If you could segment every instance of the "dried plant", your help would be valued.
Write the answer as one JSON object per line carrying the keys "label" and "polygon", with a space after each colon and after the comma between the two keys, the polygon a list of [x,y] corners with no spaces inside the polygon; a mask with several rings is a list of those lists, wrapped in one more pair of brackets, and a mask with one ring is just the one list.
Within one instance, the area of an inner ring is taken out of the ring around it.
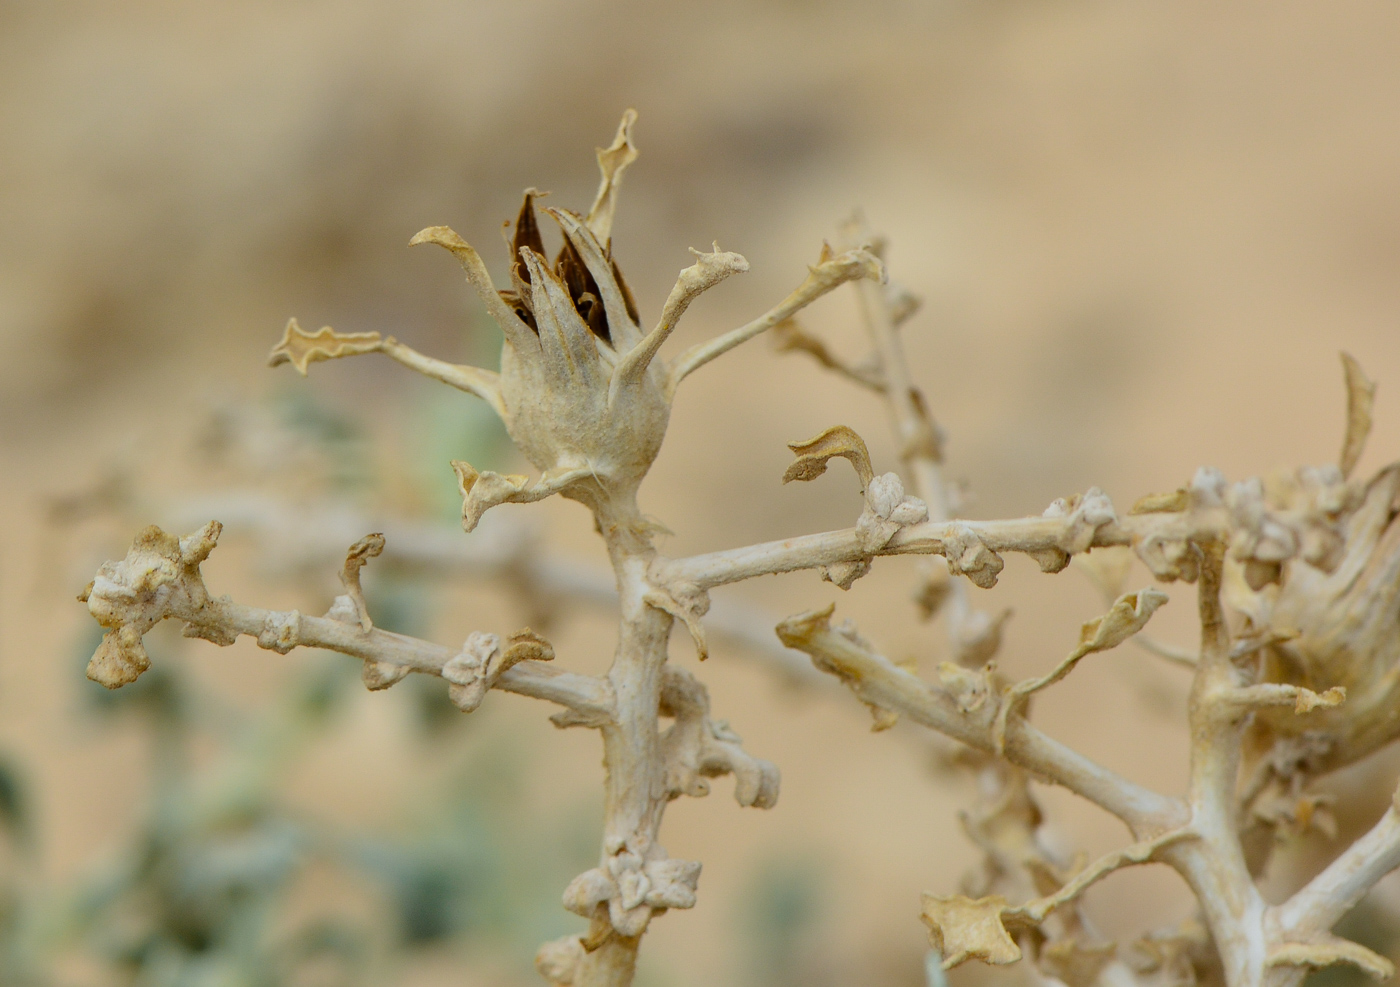
{"label": "dried plant", "polygon": [[[752,322],[664,361],[658,352],[693,299],[748,263],[716,246],[681,273],[654,327],[646,331],[610,247],[619,184],[636,155],[628,112],[611,147],[600,150],[601,188],[586,215],[547,208],[565,243],[548,261],[528,189],[511,235],[510,287],[498,291],[477,252],[448,227],[431,227],[412,239],[451,250],[504,335],[499,372],[438,361],[377,333],[304,332],[293,319],[269,359],[305,372],[316,361],[376,352],[487,401],[540,476],[503,475],[455,461],[468,533],[492,507],[562,495],[589,508],[613,566],[619,616],[617,652],[606,676],[581,675],[556,667],[552,645],[527,628],[512,635],[474,631],[458,649],[375,628],[360,589],[359,570],[386,549],[383,534],[369,534],[350,547],[340,574],[344,591],[324,616],[260,609],[209,594],[199,570],[222,530],[217,521],[182,539],[148,527],[121,561],[105,564],[83,598],[106,632],[87,674],[110,688],[134,681],[149,665],[141,636],[167,617],[184,622],[186,635],[226,645],[245,634],[278,653],[309,645],[361,658],[365,685],[383,690],[415,671],[445,678],[453,702],[469,713],[493,687],[555,702],[555,725],[598,729],[605,753],[605,812],[600,860],[565,889],[564,906],[589,920],[588,932],[542,946],[536,966],[554,985],[630,984],[642,935],[657,914],[695,905],[700,863],[671,857],[658,840],[666,805],[681,795],[707,795],[710,778],[733,773],[739,804],[767,808],[777,801],[778,769],[746,752],[726,722],[712,718],[705,686],[666,660],[669,632],[679,620],[705,658],[708,590],[756,576],[811,569],[846,590],[882,555],[942,555],[947,569],[927,568],[918,598],[926,614],[944,613],[952,653],[931,682],[887,660],[850,625],[831,625],[832,608],[790,617],[776,628],[781,640],[848,685],[884,729],[901,715],[961,742],[987,798],[964,821],[987,861],[971,895],[925,895],[923,917],[944,964],[1030,960],[1039,975],[1072,985],[1222,980],[1231,986],[1297,984],[1308,970],[1346,962],[1382,978],[1392,971],[1386,959],[1329,931],[1400,858],[1400,805],[1284,903],[1266,903],[1257,881],[1277,834],[1322,823],[1327,809],[1310,782],[1379,749],[1398,733],[1396,682],[1400,466],[1364,482],[1350,478],[1369,428],[1373,387],[1348,357],[1348,427],[1340,467],[1300,470],[1284,478],[1231,484],[1210,468],[1173,493],[1144,497],[1123,517],[1099,489],[1053,503],[1039,518],[963,521],[941,473],[941,435],[911,377],[897,331],[917,302],[886,280],[881,245],[854,222],[839,253],[827,247],[791,296]],[[665,558],[652,544],[660,527],[640,513],[636,494],[662,444],[675,391],[690,372],[770,329],[784,348],[803,352],[887,402],[907,477],[876,472],[862,438],[840,424],[791,447],[796,457],[783,480],[814,480],[844,457],[860,477],[864,505],[853,527],[683,558]],[[1192,669],[1190,790],[1184,799],[1147,790],[1059,743],[1029,724],[1031,700],[1092,656],[1132,639]],[[1024,552],[1050,573],[1084,557],[1113,599],[1049,673],[1010,683],[994,667],[1004,619],[973,608],[962,576],[984,590],[995,585],[1006,552]],[[1078,906],[1083,891],[1116,869],[1160,862],[1179,872],[1199,903],[1199,920],[1122,947],[1099,937]],[[1031,779],[1064,786],[1123,820],[1134,842],[1092,864],[1063,862],[1042,841]],[[1120,595],[1121,556],[1133,551],[1160,581],[1196,583],[1202,644],[1189,655],[1138,636],[1167,595],[1154,587]],[[793,321],[800,309],[846,282],[854,283],[873,350],[867,361],[848,364]]]}

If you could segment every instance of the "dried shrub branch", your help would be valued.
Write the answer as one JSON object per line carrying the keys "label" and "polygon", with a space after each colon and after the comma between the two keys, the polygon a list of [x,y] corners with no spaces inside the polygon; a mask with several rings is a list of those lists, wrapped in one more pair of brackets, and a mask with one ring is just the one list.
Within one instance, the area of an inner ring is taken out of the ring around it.
{"label": "dried shrub branch", "polygon": [[[923,916],[946,967],[971,959],[1010,964],[1029,952],[1042,973],[1073,985],[1215,979],[1234,985],[1294,985],[1307,970],[1345,962],[1383,980],[1394,973],[1389,961],[1328,931],[1377,881],[1399,864],[1394,805],[1376,826],[1284,904],[1269,907],[1258,891],[1260,830],[1306,824],[1319,800],[1305,793],[1306,782],[1373,751],[1400,733],[1393,723],[1380,727],[1380,709],[1395,709],[1389,669],[1400,655],[1393,575],[1400,553],[1385,540],[1398,530],[1395,467],[1366,483],[1348,482],[1370,428],[1374,387],[1346,354],[1347,426],[1339,467],[1298,469],[1292,476],[1227,484],[1220,472],[1205,468],[1175,493],[1143,497],[1120,519],[1099,491],[1053,505],[1040,520],[941,523],[937,507],[950,502],[936,469],[942,450],[911,441],[927,414],[906,380],[889,298],[862,285],[862,311],[874,350],[859,375],[882,383],[905,462],[933,519],[898,531],[877,550],[862,549],[856,529],[700,556],[675,565],[704,586],[764,573],[845,564],[901,551],[943,554],[950,572],[990,589],[1005,551],[1029,553],[1049,573],[1092,549],[1130,548],[1159,580],[1197,582],[1202,642],[1195,654],[1141,638],[1143,647],[1191,669],[1191,786],[1185,801],[1142,790],[1058,749],[1024,720],[1028,698],[1066,675],[1083,656],[1134,637],[1166,595],[1152,588],[1120,599],[1105,617],[1084,626],[1080,645],[1049,674],[1014,685],[1003,682],[991,662],[1001,639],[990,634],[979,649],[956,649],[964,664],[943,663],[933,684],[892,665],[850,626],[830,628],[830,610],[791,617],[777,628],[786,643],[809,652],[818,668],[839,676],[862,701],[902,713],[978,750],[971,763],[995,774],[1004,792],[1022,792],[994,813],[1016,824],[969,831],[989,856],[989,872],[1002,877],[1022,867],[1039,894],[1016,906],[996,892],[978,897],[925,895]],[[1117,868],[1148,862],[1162,862],[1180,872],[1200,903],[1200,930],[1162,931],[1125,949],[1087,934],[1083,917],[1046,922],[1058,906]],[[1139,842],[1066,879],[1050,879],[1055,863],[1033,838],[1040,811],[997,759],[1079,793],[1126,822]],[[947,612],[954,648],[967,627],[990,627],[963,603]],[[820,340],[790,333],[785,346],[833,364]],[[1298,806],[1268,815],[1269,797],[1286,785]],[[1127,570],[1112,578],[1103,564],[1088,567],[1109,596]],[[1019,834],[1011,859],[992,832]],[[832,368],[852,378],[847,363]]]}
{"label": "dried shrub branch", "polygon": [[[1388,961],[1328,930],[1400,857],[1396,808],[1288,901],[1269,906],[1257,884],[1272,834],[1315,818],[1309,782],[1374,751],[1400,734],[1400,680],[1389,673],[1400,656],[1400,466],[1364,482],[1350,479],[1370,427],[1374,387],[1347,356],[1348,422],[1340,464],[1230,484],[1217,470],[1203,469],[1178,490],[1142,498],[1122,517],[1098,488],[1053,503],[1038,517],[981,521],[956,518],[957,499],[942,476],[943,436],[914,382],[898,333],[917,302],[887,279],[881,242],[853,220],[788,298],[748,324],[666,358],[661,349],[700,293],[748,267],[743,257],[714,248],[681,271],[656,324],[647,331],[610,247],[619,184],[636,154],[629,110],[609,148],[599,149],[600,188],[587,215],[548,208],[565,242],[553,260],[546,256],[528,188],[510,240],[509,286],[498,289],[479,254],[449,227],[429,227],[411,240],[450,250],[504,335],[500,373],[437,361],[376,333],[303,332],[293,320],[269,358],[305,373],[312,362],[377,352],[486,400],[540,476],[504,475],[455,462],[468,533],[495,507],[561,495],[588,507],[609,554],[619,622],[613,666],[601,677],[556,668],[552,647],[527,629],[507,638],[474,631],[458,650],[375,628],[358,583],[362,565],[394,547],[379,534],[351,545],[340,573],[345,592],[323,617],[261,609],[210,596],[199,571],[221,532],[215,521],[182,540],[148,527],[124,559],[104,565],[83,598],[106,632],[88,674],[111,688],[132,681],[150,665],[141,637],[163,618],[184,621],[187,634],[225,646],[243,634],[280,653],[305,645],[361,658],[367,687],[385,689],[413,671],[443,677],[457,706],[470,713],[495,688],[549,700],[562,707],[553,723],[598,729],[604,753],[604,814],[599,861],[564,890],[563,905],[589,921],[588,930],[542,946],[536,966],[553,985],[629,985],[641,940],[654,917],[696,904],[700,862],[671,857],[658,841],[666,806],[681,795],[705,796],[711,777],[732,773],[738,803],[768,809],[778,798],[778,769],[746,752],[728,724],[712,719],[704,685],[667,663],[669,634],[679,620],[705,658],[709,589],[757,576],[811,569],[847,590],[884,555],[942,556],[945,565],[926,567],[916,597],[925,616],[943,615],[950,651],[931,682],[886,659],[850,625],[831,626],[832,607],[781,622],[778,637],[850,688],[884,730],[901,715],[966,745],[965,763],[989,781],[987,799],[963,821],[988,860],[977,895],[925,895],[922,914],[944,963],[1032,961],[1039,972],[1073,986],[1222,979],[1230,987],[1294,987],[1307,970],[1342,962],[1388,977]],[[840,424],[792,448],[796,458],[783,480],[816,480],[836,457],[849,459],[862,484],[860,515],[845,529],[673,559],[661,555],[635,497],[663,442],[675,393],[688,374],[765,331],[885,401],[905,474],[877,472],[861,436]],[[1195,655],[1143,641],[1191,670],[1189,788],[1182,798],[1141,787],[1046,735],[1029,723],[1032,697],[1063,679],[1087,655],[1116,647],[1139,633],[1167,596],[1153,587],[1118,597],[1047,674],[1010,683],[994,667],[1006,618],[972,608],[968,586],[994,588],[1008,552],[1022,552],[1051,574],[1093,550],[1130,549],[1159,581],[1196,583],[1201,640]],[[1198,901],[1198,921],[1121,947],[1096,933],[1079,904],[1083,891],[1121,868],[1152,862],[1174,868]],[[1090,865],[1064,863],[1045,847],[1030,779],[1060,784],[1123,820],[1133,842]],[[793,321],[799,310],[851,281],[872,349],[861,362],[845,362]]]}

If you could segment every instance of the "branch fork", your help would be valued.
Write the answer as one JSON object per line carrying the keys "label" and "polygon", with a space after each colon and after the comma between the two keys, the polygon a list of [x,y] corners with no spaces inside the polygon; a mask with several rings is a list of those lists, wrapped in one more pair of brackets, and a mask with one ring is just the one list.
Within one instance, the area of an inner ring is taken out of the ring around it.
{"label": "branch fork", "polygon": [[[493,687],[551,701],[563,707],[552,722],[599,729],[606,773],[604,834],[599,862],[568,885],[563,904],[590,921],[589,932],[545,945],[536,964],[551,983],[573,987],[624,987],[632,981],[640,938],[656,914],[694,905],[700,863],[670,858],[658,839],[665,808],[674,798],[708,794],[710,778],[733,773],[740,805],[770,808],[778,795],[778,769],[746,753],[728,724],[712,719],[704,686],[667,662],[669,634],[681,620],[704,660],[709,588],[757,576],[812,568],[845,590],[883,554],[942,555],[950,573],[993,588],[1009,551],[1026,554],[1051,573],[1095,548],[1130,546],[1159,580],[1198,582],[1201,639],[1190,706],[1192,757],[1189,798],[1178,799],[1147,790],[1038,731],[1026,718],[1030,698],[1067,676],[1086,655],[1115,647],[1139,632],[1167,597],[1153,588],[1119,597],[1102,617],[1083,625],[1079,644],[1046,675],[1007,686],[994,667],[1003,620],[972,611],[960,579],[926,584],[928,610],[944,606],[953,654],[930,683],[884,657],[850,625],[831,627],[832,607],[787,618],[776,633],[869,705],[880,730],[902,715],[966,744],[1021,784],[1017,840],[1033,842],[1039,818],[1025,784],[1031,778],[1064,786],[1123,820],[1136,842],[1067,878],[1033,853],[1025,862],[1040,896],[1014,907],[1003,894],[925,896],[923,917],[947,967],[973,957],[1000,964],[1021,958],[1023,941],[1046,942],[1043,969],[1077,987],[1136,975],[1088,932],[1073,903],[1094,882],[1122,867],[1160,861],[1178,870],[1197,896],[1228,987],[1296,987],[1304,970],[1344,961],[1388,977],[1388,962],[1327,930],[1400,860],[1400,810],[1392,810],[1289,901],[1271,908],[1260,897],[1239,839],[1242,810],[1279,777],[1301,790],[1306,774],[1353,759],[1400,733],[1380,716],[1394,706],[1393,683],[1357,662],[1394,667],[1396,470],[1365,485],[1349,482],[1370,430],[1374,385],[1344,356],[1349,419],[1338,466],[1299,470],[1284,481],[1231,483],[1209,468],[1176,492],[1144,498],[1122,519],[1100,489],[1055,502],[1039,517],[980,522],[952,517],[957,498],[942,476],[943,437],[910,375],[896,327],[913,311],[912,297],[888,285],[881,243],[856,220],[846,226],[849,249],[824,248],[798,289],[759,318],[664,360],[661,349],[698,295],[749,266],[739,253],[695,251],[648,332],[612,254],[611,232],[621,177],[637,155],[628,110],[610,147],[597,150],[601,184],[587,216],[549,208],[565,243],[548,261],[528,189],[510,239],[509,288],[498,291],[477,251],[448,227],[428,227],[412,239],[450,250],[503,333],[500,373],[442,362],[376,333],[306,332],[292,319],[268,359],[305,373],[313,362],[376,352],[487,401],[540,479],[454,464],[469,533],[489,508],[562,494],[589,507],[612,560],[621,612],[617,653],[606,676],[577,675],[554,667],[550,645],[527,629],[507,639],[478,630],[458,650],[374,628],[360,585],[361,568],[385,548],[382,534],[351,545],[340,574],[344,590],[325,616],[259,609],[208,595],[199,567],[220,537],[217,521],[180,540],[154,527],[141,531],[125,559],[104,565],[82,598],[105,631],[87,674],[111,689],[134,680],[150,665],[141,637],[163,618],[182,620],[187,634],[225,645],[246,634],[271,651],[317,646],[360,658],[369,689],[387,688],[412,671],[440,676],[460,709],[474,711]],[[815,479],[835,457],[849,459],[859,478],[864,509],[850,528],[679,559],[661,558],[635,495],[663,443],[677,388],[691,372],[770,329],[784,347],[803,351],[884,398],[907,477],[874,473],[864,441],[844,425],[797,444],[783,481]],[[847,364],[795,324],[795,313],[845,282],[854,283],[873,350],[866,362]],[[1249,731],[1283,749],[1300,736],[1299,715],[1325,739],[1307,765],[1256,767],[1241,799],[1241,761]],[[1233,644],[1221,587],[1235,578],[1248,621]],[[1301,670],[1297,681],[1264,681],[1282,655]],[[1381,644],[1350,649],[1359,619]],[[1049,920],[1065,934],[1047,941],[1041,926]],[[1309,606],[1308,586],[1331,606]]]}
{"label": "branch fork", "polygon": [[570,716],[597,725],[615,721],[615,698],[607,681],[555,670],[543,664],[553,658],[552,646],[527,628],[501,642],[497,635],[474,633],[460,652],[370,626],[359,587],[359,569],[383,548],[382,535],[369,535],[350,548],[341,574],[346,590],[322,617],[250,607],[208,594],[199,566],[215,547],[222,526],[215,520],[182,540],[153,527],[139,533],[125,559],[104,564],[81,598],[107,631],[88,667],[88,676],[111,689],[133,682],[151,665],[140,638],[164,618],[185,622],[184,634],[228,646],[241,635],[253,636],[262,648],[285,654],[300,645],[338,651],[364,661],[363,680],[372,691],[387,688],[414,671],[446,678],[459,708],[475,709],[488,689],[496,688],[557,702]]}

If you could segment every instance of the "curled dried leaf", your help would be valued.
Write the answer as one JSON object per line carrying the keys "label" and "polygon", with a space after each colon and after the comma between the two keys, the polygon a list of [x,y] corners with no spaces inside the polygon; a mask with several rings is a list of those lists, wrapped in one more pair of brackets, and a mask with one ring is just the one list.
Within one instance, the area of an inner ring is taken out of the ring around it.
{"label": "curled dried leaf", "polygon": [[378,557],[384,549],[385,541],[383,533],[372,533],[359,540],[349,548],[340,577],[341,582],[355,609],[358,622],[362,630],[367,633],[372,629],[372,623],[368,613],[360,582],[360,571],[370,558]]}
{"label": "curled dried leaf", "polygon": [[635,936],[643,933],[655,911],[671,908],[689,908],[694,906],[701,863],[693,861],[662,859],[641,863],[635,854],[624,852],[611,858],[609,865],[615,876],[619,893],[608,901],[609,918],[615,931],[624,936]]}
{"label": "curled dried leaf", "polygon": [[1358,362],[1349,353],[1343,352],[1341,358],[1343,364],[1347,393],[1347,424],[1339,462],[1343,477],[1349,477],[1360,458],[1372,425],[1372,413],[1376,384],[1365,376]]}
{"label": "curled dried leaf", "polygon": [[1084,624],[1081,629],[1080,649],[1085,654],[1112,649],[1140,631],[1159,607],[1169,600],[1167,594],[1152,588],[1146,588],[1135,593],[1126,594],[1119,598],[1105,615]]}
{"label": "curled dried leaf", "polygon": [[490,508],[512,500],[519,496],[529,484],[529,477],[517,474],[502,475],[491,471],[479,472],[467,462],[453,460],[451,465],[457,477],[460,492],[463,496],[462,523],[465,531],[470,532],[474,530],[483,514]]}
{"label": "curled dried leaf", "polygon": [[257,636],[258,646],[267,650],[273,650],[280,654],[286,654],[301,644],[301,613],[295,610],[285,612],[273,611],[267,615]]}
{"label": "curled dried leaf", "polygon": [[810,481],[825,473],[830,458],[839,457],[847,458],[853,465],[864,489],[874,477],[868,450],[860,436],[847,426],[837,425],[804,442],[790,443],[789,447],[798,458],[788,467],[783,476],[784,484],[793,480]]}
{"label": "curled dried leaf", "polygon": [[1320,693],[1304,688],[1298,688],[1294,704],[1295,713],[1300,714],[1310,712],[1316,709],[1331,709],[1340,705],[1346,700],[1346,688],[1342,686],[1334,686]]}
{"label": "curled dried leaf", "polygon": [[991,964],[1009,964],[1021,960],[1021,951],[1004,926],[1002,916],[1007,907],[1007,900],[998,894],[975,900],[959,894],[946,898],[924,893],[921,918],[928,927],[930,944],[943,955],[943,969],[950,969],[970,959],[976,959]]}
{"label": "curled dried leaf", "polygon": [[151,666],[140,636],[132,626],[120,626],[104,635],[86,669],[86,677],[110,690],[133,682]]}
{"label": "curled dried leaf", "polygon": [[1353,965],[1377,980],[1389,980],[1395,973],[1394,965],[1387,959],[1357,943],[1331,935],[1325,935],[1314,942],[1304,943],[1283,943],[1275,946],[1269,951],[1267,962],[1269,966],[1284,965],[1318,969],[1342,963]]}
{"label": "curled dried leaf", "polygon": [[1151,587],[1120,597],[1106,614],[1082,625],[1079,645],[1046,676],[1020,681],[1009,689],[997,713],[993,731],[994,748],[998,753],[1005,749],[1006,734],[1010,715],[1020,709],[1031,695],[1058,682],[1070,673],[1081,659],[1090,654],[1114,648],[1141,630],[1159,607],[1169,599],[1166,594]]}
{"label": "curled dried leaf", "polygon": [[459,490],[463,498],[462,522],[465,532],[473,531],[486,511],[503,503],[531,503],[563,491],[575,482],[595,476],[591,468],[583,467],[547,471],[533,485],[527,476],[516,474],[503,475],[491,471],[479,472],[467,462],[453,460],[451,465],[457,477]]}
{"label": "curled dried leaf", "polygon": [[703,661],[708,658],[707,640],[700,618],[709,610],[709,596],[697,586],[658,587],[645,594],[644,601],[647,605],[664,612],[681,621],[689,633],[695,646],[698,660]]}
{"label": "curled dried leaf", "polygon": [[928,515],[927,506],[917,498],[905,496],[901,481],[894,473],[888,473],[873,479],[865,488],[865,507],[856,524],[859,543],[864,553],[871,556],[885,546],[902,527],[925,520]]}
{"label": "curled dried leaf", "polygon": [[1108,496],[1097,487],[1092,487],[1083,494],[1055,500],[1043,513],[1042,517],[1063,519],[1063,526],[1056,546],[1029,553],[1046,573],[1062,571],[1072,558],[1088,551],[1099,528],[1116,520],[1116,513]]}
{"label": "curled dried leaf", "polygon": [[552,660],[555,654],[549,643],[526,628],[508,639],[504,649],[498,635],[473,631],[466,639],[460,652],[444,664],[440,674],[449,684],[449,698],[464,712],[472,712],[480,705],[486,694],[497,682],[505,671],[522,660]]}
{"label": "curled dried leaf", "polygon": [[495,677],[499,675],[501,655],[499,638],[494,634],[473,631],[465,641],[461,652],[444,664],[440,674],[449,684],[449,696],[455,705],[464,712],[472,712],[479,706]]}
{"label": "curled dried leaf", "polygon": [[405,678],[412,670],[410,666],[381,661],[366,659],[361,669],[361,680],[369,691],[380,691],[388,688]]}
{"label": "curled dried leaf", "polygon": [[711,791],[707,779],[732,774],[735,780],[734,797],[740,806],[770,809],[777,802],[781,776],[776,766],[744,751],[741,738],[724,722],[710,719],[708,692],[704,686],[684,670],[669,665],[664,672],[660,709],[663,715],[674,717],[673,725],[662,735],[661,746],[666,769],[666,791],[669,798],[681,796],[704,797]]}
{"label": "curled dried leaf", "polygon": [[584,917],[590,917],[597,905],[604,903],[618,894],[617,885],[609,875],[600,869],[594,868],[577,875],[563,893],[563,904],[566,909]]}
{"label": "curled dried leaf", "polygon": [[554,649],[549,642],[533,632],[528,626],[508,637],[503,654],[503,670],[521,661],[529,660],[536,661],[552,661],[555,656]]}

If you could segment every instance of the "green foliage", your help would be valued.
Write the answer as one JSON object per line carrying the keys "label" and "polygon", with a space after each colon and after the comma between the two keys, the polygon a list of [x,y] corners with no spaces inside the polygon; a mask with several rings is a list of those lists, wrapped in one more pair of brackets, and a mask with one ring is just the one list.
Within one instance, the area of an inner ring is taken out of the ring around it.
{"label": "green foliage", "polygon": [[516,957],[531,955],[538,940],[561,935],[580,923],[558,908],[558,888],[579,871],[591,865],[596,851],[591,823],[597,806],[580,804],[561,816],[541,817],[528,806],[521,783],[516,739],[482,724],[487,734],[473,739],[471,754],[439,799],[419,808],[414,820],[400,835],[360,842],[357,854],[362,864],[386,892],[394,910],[399,943],[406,949],[459,940],[468,951],[501,951]]}
{"label": "green foliage", "polygon": [[814,859],[778,855],[762,863],[749,878],[747,892],[740,902],[738,913],[747,947],[744,981],[757,987],[809,987],[812,976],[819,975],[811,963],[813,937],[823,917],[820,904],[823,879],[819,863]]}
{"label": "green foliage", "polygon": [[[248,719],[214,709],[194,691],[171,642],[164,641],[151,671],[130,688],[112,692],[83,680],[84,703],[109,716],[136,717],[147,725],[153,739],[153,784],[145,818],[129,846],[68,899],[58,923],[69,930],[79,949],[92,955],[133,987],[290,987],[308,964],[327,969],[329,987],[354,984],[364,933],[332,917],[318,917],[286,932],[282,909],[287,895],[312,859],[326,856],[326,844],[314,825],[297,819],[282,806],[276,790],[281,770],[331,718],[351,679],[343,662],[330,659],[314,663],[280,702]],[[197,764],[196,750],[211,738],[222,749],[212,764]]]}

